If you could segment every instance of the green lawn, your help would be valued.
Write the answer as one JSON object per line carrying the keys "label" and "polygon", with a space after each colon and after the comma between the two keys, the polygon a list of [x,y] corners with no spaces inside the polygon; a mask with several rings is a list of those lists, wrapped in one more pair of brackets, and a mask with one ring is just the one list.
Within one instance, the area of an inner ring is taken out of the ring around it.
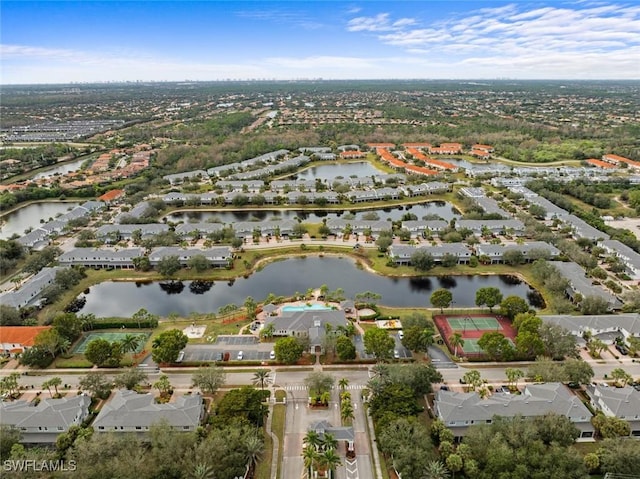
{"label": "green lawn", "polygon": [[272,431],[277,437],[279,442],[278,457],[278,467],[277,478],[281,478],[281,466],[283,454],[284,439],[285,423],[285,418],[286,406],[282,404],[277,404],[273,406],[272,427]]}

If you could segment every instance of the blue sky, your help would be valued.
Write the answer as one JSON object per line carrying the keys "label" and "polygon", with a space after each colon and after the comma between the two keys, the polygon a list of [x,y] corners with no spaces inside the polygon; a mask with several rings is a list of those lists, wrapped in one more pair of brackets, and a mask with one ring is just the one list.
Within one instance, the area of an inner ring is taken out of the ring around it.
{"label": "blue sky", "polygon": [[455,79],[513,78],[518,79],[640,79],[640,3],[636,0],[616,3],[585,0],[568,2],[478,1],[276,1],[205,1],[201,2],[161,1],[1,1],[0,6],[0,71],[2,84],[156,80],[165,81],[239,79],[383,79],[392,78]]}

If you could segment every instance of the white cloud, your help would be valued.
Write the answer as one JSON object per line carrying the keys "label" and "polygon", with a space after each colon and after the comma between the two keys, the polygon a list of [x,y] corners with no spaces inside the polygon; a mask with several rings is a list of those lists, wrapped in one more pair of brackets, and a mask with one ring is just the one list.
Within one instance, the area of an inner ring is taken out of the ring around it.
{"label": "white cloud", "polygon": [[[581,76],[640,78],[640,56],[638,50],[640,46],[640,6],[596,3],[567,4],[562,6],[539,5],[534,8],[528,8],[521,4],[512,3],[498,8],[485,8],[450,17],[427,21],[412,20],[404,25],[387,13],[374,16],[353,18],[347,29],[353,32],[372,32],[382,44],[403,48],[408,55],[427,56],[430,61],[448,60],[453,67],[472,64],[489,68],[497,66],[530,75],[536,68],[550,77],[563,78],[570,72],[579,72]],[[498,71],[495,76],[503,76]]]}
{"label": "white cloud", "polygon": [[357,17],[350,20],[347,25],[347,30],[354,32],[361,31],[378,32],[398,30],[417,23],[415,19],[409,18],[401,18],[390,23],[390,13],[381,13],[373,17]]}

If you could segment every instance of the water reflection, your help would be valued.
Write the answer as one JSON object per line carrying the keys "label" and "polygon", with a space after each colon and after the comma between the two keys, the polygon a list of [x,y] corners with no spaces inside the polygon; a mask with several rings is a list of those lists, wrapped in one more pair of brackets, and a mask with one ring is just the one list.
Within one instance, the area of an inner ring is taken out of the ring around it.
{"label": "water reflection", "polygon": [[365,210],[339,210],[335,211],[319,210],[278,210],[208,211],[186,211],[172,213],[166,217],[169,222],[212,222],[231,223],[241,221],[261,221],[279,219],[293,219],[302,221],[319,223],[326,218],[337,218],[366,219],[375,213],[380,220],[390,219],[394,221],[401,220],[404,215],[410,214],[414,220],[443,218],[448,221],[460,215],[459,211],[449,203],[441,201],[433,201],[413,205],[399,206],[395,208],[388,208]]}
{"label": "water reflection", "polygon": [[247,295],[261,301],[271,293],[277,296],[287,296],[326,284],[332,290],[342,287],[347,298],[353,298],[357,292],[371,291],[382,295],[381,304],[399,307],[428,307],[431,293],[442,286],[452,291],[456,307],[475,307],[475,293],[480,287],[497,286],[505,296],[516,295],[528,300],[532,306],[538,307],[540,299],[526,283],[510,279],[504,282],[502,276],[483,276],[427,277],[413,278],[380,276],[357,267],[352,259],[332,257],[307,257],[274,262],[248,277],[222,281],[153,282],[149,283],[106,282],[93,286],[81,313],[95,313],[99,316],[129,316],[142,307],[155,314],[166,316],[172,312],[187,316],[190,312],[207,313],[216,312],[220,307],[229,304],[242,305]]}

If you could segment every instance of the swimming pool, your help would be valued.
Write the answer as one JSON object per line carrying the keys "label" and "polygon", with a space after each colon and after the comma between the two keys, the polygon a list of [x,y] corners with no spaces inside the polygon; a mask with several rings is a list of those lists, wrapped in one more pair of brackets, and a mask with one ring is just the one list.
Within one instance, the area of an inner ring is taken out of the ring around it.
{"label": "swimming pool", "polygon": [[329,306],[327,306],[320,304],[313,304],[309,305],[292,306],[294,305],[283,306],[281,309],[282,312],[293,312],[313,310],[317,311],[322,310],[329,310],[333,309]]}

